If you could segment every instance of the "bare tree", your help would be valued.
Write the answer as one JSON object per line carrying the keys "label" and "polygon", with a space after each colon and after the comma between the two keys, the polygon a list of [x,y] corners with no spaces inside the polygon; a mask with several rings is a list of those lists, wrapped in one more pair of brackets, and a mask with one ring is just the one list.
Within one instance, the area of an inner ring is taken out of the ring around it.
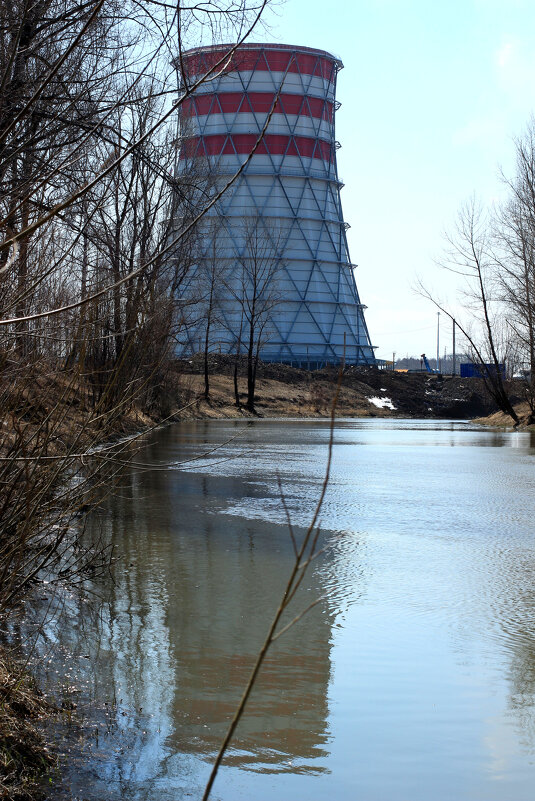
{"label": "bare tree", "polygon": [[526,377],[526,399],[530,407],[532,423],[535,419],[535,120],[531,119],[524,135],[516,140],[516,173],[512,179],[504,179],[510,191],[510,197],[496,212],[494,226],[495,279],[499,295],[506,309],[508,325],[512,334],[518,359]]}
{"label": "bare tree", "polygon": [[[43,0],[36,4],[0,2],[0,396],[4,419],[0,444],[0,612],[7,613],[13,601],[47,570],[61,570],[64,579],[81,563],[69,521],[106,487],[99,468],[119,465],[115,452],[93,450],[114,431],[121,416],[133,404],[151,409],[167,376],[166,363],[180,319],[180,286],[190,262],[190,236],[209,203],[187,210],[181,230],[172,231],[173,206],[190,196],[194,172],[176,175],[172,162],[176,147],[176,111],[186,96],[221,70],[258,21],[267,0],[216,0],[184,7],[149,1],[145,4],[99,0],[84,5],[69,0]],[[219,59],[176,97],[175,68],[171,64],[185,47],[218,41],[229,34],[236,43],[223,50]]]}
{"label": "bare tree", "polygon": [[[239,340],[243,342],[247,359],[247,396],[246,407],[251,413],[255,411],[254,398],[258,363],[261,348],[270,337],[274,311],[281,302],[280,280],[283,263],[281,247],[281,236],[271,228],[268,222],[260,216],[245,219],[241,234],[242,247],[237,262],[236,274],[227,276],[227,285],[238,310],[238,315],[234,314],[232,319],[240,318],[240,332]],[[237,333],[233,332],[237,340]]]}
{"label": "bare tree", "polygon": [[[503,359],[498,342],[499,318],[500,311],[497,307],[497,299],[493,294],[494,278],[496,263],[491,246],[488,218],[473,198],[459,213],[454,232],[447,236],[449,247],[440,265],[465,279],[465,304],[472,318],[469,324],[464,324],[456,317],[456,324],[472,349],[475,358],[481,366],[482,375],[491,394],[500,409],[518,424],[519,418],[510,400],[502,370]],[[438,308],[453,320],[453,316],[420,282],[418,291],[433,302]],[[469,332],[475,320],[478,330]]]}
{"label": "bare tree", "polygon": [[210,219],[208,224],[203,224],[202,235],[198,237],[197,248],[201,253],[197,253],[195,274],[189,292],[195,313],[195,328],[203,331],[204,398],[209,401],[210,393],[210,381],[209,358],[212,346],[212,337],[214,329],[220,332],[223,323],[221,314],[225,289],[225,263],[220,254],[218,244],[218,235],[221,229],[221,220],[215,216]]}
{"label": "bare tree", "polygon": [[[134,0],[36,0],[0,0],[0,409],[0,617],[3,621],[36,583],[46,580],[48,589],[69,582],[83,582],[91,572],[107,566],[109,555],[104,542],[83,536],[83,515],[113,487],[113,478],[131,454],[127,443],[102,444],[121,431],[129,408],[133,425],[140,408],[162,412],[162,385],[169,381],[169,359],[181,320],[180,288],[190,265],[194,227],[218,197],[194,204],[196,171],[176,173],[173,154],[180,145],[175,114],[187,97],[224,68],[258,22],[268,0],[213,0],[185,5],[148,0],[141,5]],[[194,81],[183,80],[177,98],[175,63],[183,73],[182,53],[187,47],[233,41]],[[247,166],[265,130],[240,169],[217,191],[220,196]],[[173,224],[176,205],[183,207],[181,227]]]}

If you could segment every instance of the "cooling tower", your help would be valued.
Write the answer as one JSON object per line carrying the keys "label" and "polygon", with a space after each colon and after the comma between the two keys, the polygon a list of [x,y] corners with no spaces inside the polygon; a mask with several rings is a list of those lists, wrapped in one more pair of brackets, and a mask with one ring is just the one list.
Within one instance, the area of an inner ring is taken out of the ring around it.
{"label": "cooling tower", "polygon": [[[201,85],[181,108],[182,142],[179,171],[185,171],[195,164],[204,164],[213,181],[208,192],[212,195],[230,179],[257,146],[245,169],[205,218],[195,266],[188,279],[191,296],[206,297],[207,276],[218,270],[218,311],[212,320],[209,341],[210,351],[234,352],[243,339],[243,326],[245,282],[251,282],[251,270],[244,267],[254,264],[271,286],[263,289],[264,318],[261,331],[260,358],[311,367],[340,362],[345,349],[346,363],[375,364],[375,360],[350,261],[340,198],[341,183],[337,175],[335,127],[336,79],[342,62],[325,51],[279,44],[249,44],[243,45],[215,76]],[[185,53],[180,66],[190,85],[219,61],[230,46],[196,48]],[[190,308],[190,320],[181,355],[204,350],[205,317],[194,302]],[[269,118],[262,140],[257,142]],[[199,294],[199,281],[206,289]]]}

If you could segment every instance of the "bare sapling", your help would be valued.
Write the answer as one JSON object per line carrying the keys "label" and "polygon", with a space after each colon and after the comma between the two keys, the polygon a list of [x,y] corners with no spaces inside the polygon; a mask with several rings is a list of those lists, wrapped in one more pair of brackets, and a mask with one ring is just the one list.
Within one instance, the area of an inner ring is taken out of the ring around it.
{"label": "bare sapling", "polygon": [[218,752],[202,797],[202,801],[207,801],[210,795],[219,769],[259,676],[262,665],[271,646],[280,637],[291,629],[301,618],[324,599],[318,598],[307,605],[287,623],[281,626],[281,620],[294,599],[308,568],[321,552],[317,549],[320,532],[320,514],[329,483],[333,453],[335,422],[335,416],[343,375],[343,363],[339,371],[336,391],[331,405],[330,424],[330,431],[325,472],[318,499],[309,524],[300,542],[297,537],[285,501],[280,483],[281,501],[286,514],[288,529],[293,548],[294,559],[287,582],[263,643],[258,653],[243,693]]}

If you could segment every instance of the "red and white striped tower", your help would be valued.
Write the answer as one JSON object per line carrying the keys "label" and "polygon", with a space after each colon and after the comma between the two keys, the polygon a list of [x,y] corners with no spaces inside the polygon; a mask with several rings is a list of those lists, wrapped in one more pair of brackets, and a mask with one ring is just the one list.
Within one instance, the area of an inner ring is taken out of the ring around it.
{"label": "red and white striped tower", "polygon": [[[336,78],[342,62],[323,50],[279,44],[247,44],[240,47],[222,73],[202,84],[182,106],[182,128],[186,138],[179,157],[182,168],[194,159],[206,160],[220,187],[242,165],[257,142],[274,105],[274,110],[262,140],[248,164],[213,212],[222,221],[217,236],[217,249],[207,234],[197,269],[217,250],[218,258],[227,263],[229,272],[246,257],[243,230],[252,218],[262,227],[262,241],[269,242],[281,268],[277,271],[278,303],[274,306],[268,335],[262,345],[262,359],[308,365],[340,361],[345,347],[346,362],[371,364],[375,361],[350,261],[340,199],[341,183],[337,176],[335,126]],[[180,66],[190,83],[213,67],[229,51],[229,46],[195,48],[185,53]],[[238,311],[230,291],[214,337],[222,351],[231,352],[236,345]],[[189,350],[199,350],[200,337],[190,331]]]}

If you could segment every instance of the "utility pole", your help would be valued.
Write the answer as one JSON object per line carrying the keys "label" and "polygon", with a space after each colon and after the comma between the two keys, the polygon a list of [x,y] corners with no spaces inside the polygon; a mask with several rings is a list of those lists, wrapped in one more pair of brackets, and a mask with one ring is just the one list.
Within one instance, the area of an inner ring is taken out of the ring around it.
{"label": "utility pole", "polygon": [[453,321],[453,330],[452,337],[453,343],[452,341],[453,349],[453,366],[452,373],[454,377],[456,374],[456,322],[454,318]]}
{"label": "utility pole", "polygon": [[440,312],[437,312],[437,339],[436,362],[436,368],[437,372],[440,372],[439,357],[439,344],[440,340],[439,336],[440,332]]}

